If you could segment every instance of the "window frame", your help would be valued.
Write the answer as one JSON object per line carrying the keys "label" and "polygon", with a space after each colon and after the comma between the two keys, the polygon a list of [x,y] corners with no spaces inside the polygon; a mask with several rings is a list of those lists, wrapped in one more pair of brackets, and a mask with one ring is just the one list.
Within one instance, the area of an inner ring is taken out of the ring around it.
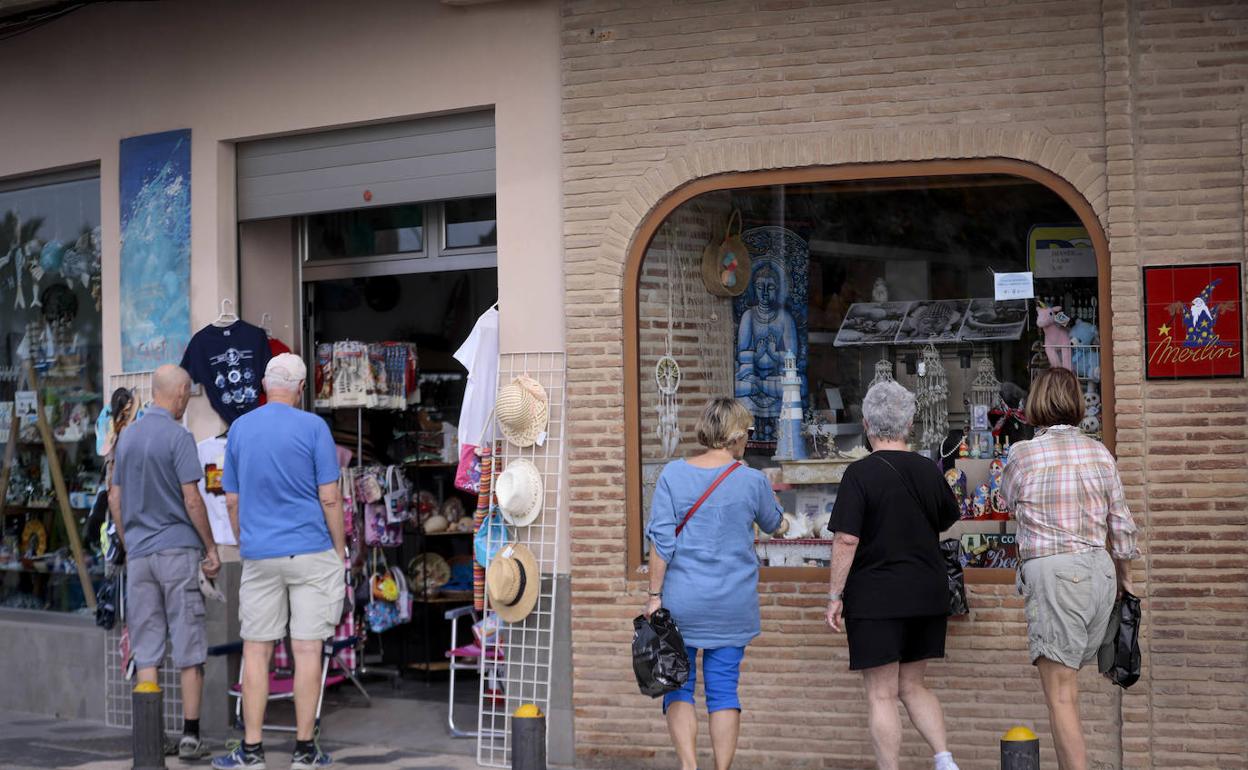
{"label": "window frame", "polygon": [[[642,219],[626,252],[622,300],[624,343],[624,406],[626,581],[647,580],[643,557],[641,424],[640,319],[640,288],[646,253],[664,221],[681,205],[709,192],[782,185],[903,179],[913,177],[948,177],[953,184],[958,176],[1014,175],[1043,185],[1067,203],[1090,235],[1097,258],[1098,304],[1104,309],[1098,322],[1101,344],[1103,442],[1113,453],[1116,448],[1116,427],[1109,247],[1107,237],[1092,206],[1069,181],[1033,163],[1005,158],[915,161],[844,165],[727,173],[696,179],[669,193]],[[823,567],[760,567],[760,582],[826,582],[829,570]],[[971,584],[1013,584],[1014,569],[967,568],[966,581]]]}

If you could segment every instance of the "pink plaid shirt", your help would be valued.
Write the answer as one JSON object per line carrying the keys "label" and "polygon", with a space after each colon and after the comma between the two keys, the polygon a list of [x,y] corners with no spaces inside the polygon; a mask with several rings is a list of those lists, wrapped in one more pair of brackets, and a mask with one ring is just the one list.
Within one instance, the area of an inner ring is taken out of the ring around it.
{"label": "pink plaid shirt", "polygon": [[1023,560],[1066,553],[1077,553],[1108,546],[1112,558],[1123,560],[1137,558],[1136,527],[1127,505],[1114,458],[1104,445],[1086,436],[1076,427],[1060,425],[1042,431],[1032,440],[1019,442],[1012,447],[1004,470],[1003,491],[1006,502],[1018,520],[1019,556]]}

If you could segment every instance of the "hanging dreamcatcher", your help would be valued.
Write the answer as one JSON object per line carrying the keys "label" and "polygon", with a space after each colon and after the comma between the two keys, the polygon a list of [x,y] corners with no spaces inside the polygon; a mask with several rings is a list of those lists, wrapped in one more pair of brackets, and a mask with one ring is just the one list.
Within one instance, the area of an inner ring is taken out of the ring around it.
{"label": "hanging dreamcatcher", "polygon": [[667,271],[668,294],[665,342],[665,353],[656,363],[654,376],[658,394],[658,422],[656,430],[664,457],[673,457],[679,445],[681,433],[679,428],[677,395],[681,377],[680,367],[673,354],[673,333],[675,309],[675,287],[680,286],[683,304],[684,293],[684,280],[679,268],[676,252],[676,243],[679,237],[679,227],[674,235],[671,231],[674,227],[669,227],[667,242]]}
{"label": "hanging dreamcatcher", "polygon": [[868,389],[880,383],[885,382],[895,381],[892,363],[886,359],[882,359],[876,362],[874,369],[874,377],[869,384]]}
{"label": "hanging dreamcatcher", "polygon": [[935,346],[930,344],[923,349],[919,365],[919,372],[916,384],[916,421],[918,429],[918,444],[925,449],[940,445],[945,439],[948,433],[948,378],[939,353]]}

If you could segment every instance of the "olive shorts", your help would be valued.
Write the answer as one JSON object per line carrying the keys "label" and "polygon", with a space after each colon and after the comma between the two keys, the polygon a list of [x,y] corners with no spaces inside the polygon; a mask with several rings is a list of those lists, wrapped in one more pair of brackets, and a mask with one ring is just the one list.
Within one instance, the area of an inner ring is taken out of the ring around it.
{"label": "olive shorts", "polygon": [[240,608],[241,636],[245,641],[268,642],[285,638],[289,622],[290,637],[295,640],[323,640],[332,636],[341,618],[345,594],[345,566],[334,550],[330,549],[322,552],[275,558],[244,561],[240,586]]}
{"label": "olive shorts", "polygon": [[1106,551],[1098,548],[1087,552],[1063,554],[1032,559],[1024,562],[1017,575],[1016,584],[1025,601],[1029,648],[1033,664],[1042,656],[1076,670],[1095,661],[1108,627],[1116,596],[1117,584],[1113,561]]}

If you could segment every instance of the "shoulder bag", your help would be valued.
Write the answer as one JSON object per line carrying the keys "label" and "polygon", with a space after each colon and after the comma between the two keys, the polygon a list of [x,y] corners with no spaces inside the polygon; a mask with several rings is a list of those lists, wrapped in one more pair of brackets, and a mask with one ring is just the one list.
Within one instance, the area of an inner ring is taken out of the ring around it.
{"label": "shoulder bag", "polygon": [[[947,613],[950,617],[969,614],[969,607],[965,585],[965,581],[961,558],[962,552],[961,541],[955,537],[939,541],[940,550],[946,573],[949,602]],[[928,520],[938,539],[940,535],[938,527],[939,516],[933,512],[924,504],[912,485],[911,480],[890,462],[877,452],[871,455],[877,457],[894,471],[901,479],[908,492]]]}

